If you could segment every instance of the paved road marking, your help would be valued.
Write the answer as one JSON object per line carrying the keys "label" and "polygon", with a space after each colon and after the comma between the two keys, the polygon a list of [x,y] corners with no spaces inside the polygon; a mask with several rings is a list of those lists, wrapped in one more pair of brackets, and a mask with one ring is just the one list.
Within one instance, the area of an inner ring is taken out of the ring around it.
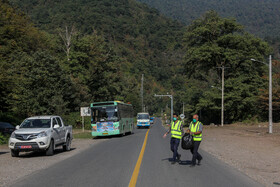
{"label": "paved road marking", "polygon": [[138,179],[139,172],[143,157],[145,150],[146,145],[149,131],[151,129],[148,129],[148,130],[145,137],[142,147],[140,154],[133,172],[129,185],[129,187],[135,187],[137,182],[137,177]]}

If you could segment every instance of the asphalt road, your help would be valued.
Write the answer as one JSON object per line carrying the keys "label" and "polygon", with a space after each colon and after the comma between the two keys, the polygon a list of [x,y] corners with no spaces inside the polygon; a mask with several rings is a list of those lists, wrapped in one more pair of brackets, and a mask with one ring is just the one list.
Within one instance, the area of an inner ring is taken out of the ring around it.
{"label": "asphalt road", "polygon": [[[106,141],[101,142],[78,154],[46,169],[32,174],[16,182],[13,186],[32,186],[36,187],[53,186],[82,186],[109,187],[113,186],[120,187],[124,187],[128,186],[130,181],[137,161],[143,144],[147,129],[136,129],[134,134],[121,137],[111,137]],[[165,131],[161,125],[160,120],[156,120],[154,125],[150,129],[144,154],[137,181],[137,186],[149,187],[176,186],[205,186],[209,187],[228,186],[252,186],[256,187],[261,185],[251,179],[244,174],[224,163],[218,160],[204,151],[200,150],[199,151],[203,157],[202,165],[191,169],[189,166],[192,154],[188,151],[184,151],[180,147],[179,151],[182,155],[182,164],[177,163],[172,166],[169,160],[172,156],[169,142],[171,137],[161,138]]]}

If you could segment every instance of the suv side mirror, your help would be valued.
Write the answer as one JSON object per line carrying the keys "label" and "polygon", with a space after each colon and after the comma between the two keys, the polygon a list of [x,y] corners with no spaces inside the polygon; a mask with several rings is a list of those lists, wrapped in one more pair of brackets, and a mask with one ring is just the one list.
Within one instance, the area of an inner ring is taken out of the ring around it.
{"label": "suv side mirror", "polygon": [[61,127],[57,124],[55,124],[53,128],[55,129]]}
{"label": "suv side mirror", "polygon": [[21,127],[18,125],[15,127],[16,129],[17,130]]}

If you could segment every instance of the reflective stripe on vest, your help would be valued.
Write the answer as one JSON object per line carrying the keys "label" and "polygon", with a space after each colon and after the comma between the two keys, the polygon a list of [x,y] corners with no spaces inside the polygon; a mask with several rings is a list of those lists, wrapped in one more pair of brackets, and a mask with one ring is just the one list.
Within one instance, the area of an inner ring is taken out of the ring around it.
{"label": "reflective stripe on vest", "polygon": [[[193,122],[191,122],[190,127],[190,131],[194,133],[199,131],[199,127],[201,123],[201,122],[198,121],[195,125]],[[202,131],[201,134],[197,135],[193,134],[193,140],[196,141],[201,141],[202,139]]]}
{"label": "reflective stripe on vest", "polygon": [[182,135],[181,127],[181,123],[183,122],[179,121],[175,124],[175,122],[172,122],[171,127],[171,137],[179,139],[181,139]]}

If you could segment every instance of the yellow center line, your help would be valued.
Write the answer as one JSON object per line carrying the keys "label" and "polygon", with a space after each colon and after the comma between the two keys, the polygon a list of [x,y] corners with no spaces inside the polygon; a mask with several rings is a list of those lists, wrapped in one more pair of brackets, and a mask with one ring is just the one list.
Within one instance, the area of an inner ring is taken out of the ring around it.
{"label": "yellow center line", "polygon": [[129,187],[135,187],[137,182],[137,177],[138,179],[139,172],[143,157],[145,150],[146,145],[149,131],[151,129],[148,129],[148,130],[145,137],[144,142],[142,146],[142,147],[139,157],[135,166],[134,171],[131,178],[129,185]]}

